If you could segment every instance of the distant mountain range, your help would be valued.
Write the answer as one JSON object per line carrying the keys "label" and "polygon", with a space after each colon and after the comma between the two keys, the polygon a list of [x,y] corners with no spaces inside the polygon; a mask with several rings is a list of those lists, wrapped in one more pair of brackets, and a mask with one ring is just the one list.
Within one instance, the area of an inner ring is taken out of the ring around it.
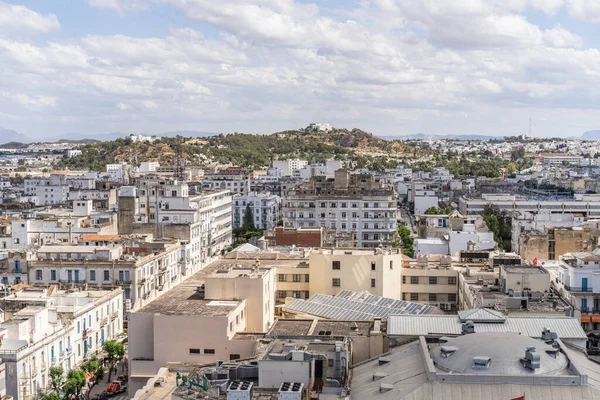
{"label": "distant mountain range", "polygon": [[30,138],[23,134],[13,130],[7,129],[0,127],[0,143],[18,142],[23,143],[29,143],[33,141]]}
{"label": "distant mountain range", "polygon": [[445,139],[456,140],[480,140],[484,141],[494,139],[502,139],[502,136],[490,136],[474,134],[454,135],[440,135],[430,134],[418,133],[414,134],[399,136],[377,136],[382,139],[387,140],[441,140]]}
{"label": "distant mountain range", "polygon": [[[76,140],[66,138],[78,138],[82,143],[90,140],[97,141],[109,141],[130,136],[132,133],[115,132],[111,133],[97,134],[72,133],[50,136],[40,140],[34,140],[27,136],[16,131],[0,127],[0,148],[2,143],[22,143],[43,142],[76,141]],[[154,136],[173,137],[179,136],[190,137],[204,137],[218,135],[218,133],[208,132],[178,130],[180,131],[171,131],[158,134]],[[134,133],[136,135],[151,135],[146,133]]]}
{"label": "distant mountain range", "polygon": [[600,140],[600,130],[590,130],[592,131],[587,131],[583,133],[583,135],[578,139],[585,140]]}

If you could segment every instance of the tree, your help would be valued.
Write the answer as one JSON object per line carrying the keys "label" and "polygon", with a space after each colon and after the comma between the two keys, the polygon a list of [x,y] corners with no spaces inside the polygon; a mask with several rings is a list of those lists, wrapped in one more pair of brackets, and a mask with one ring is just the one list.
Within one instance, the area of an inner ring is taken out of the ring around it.
{"label": "tree", "polygon": [[53,391],[59,393],[64,383],[64,369],[59,366],[51,366],[49,372],[49,384]]}
{"label": "tree", "polygon": [[511,151],[511,159],[512,161],[516,161],[525,157],[525,150],[523,146],[518,146],[520,147],[513,148]]}
{"label": "tree", "polygon": [[499,248],[506,251],[511,251],[512,243],[511,244],[512,232],[512,217],[505,212],[500,210],[496,205],[488,204],[484,206],[483,218],[490,231],[494,233],[494,239],[497,243]]}
{"label": "tree", "polygon": [[125,352],[124,347],[122,343],[118,343],[114,340],[110,340],[105,342],[103,349],[107,354],[106,360],[107,360],[109,368],[108,376],[108,380],[110,383],[113,368],[117,361],[121,360],[124,356]]}
{"label": "tree", "polygon": [[414,250],[413,246],[414,244],[414,240],[412,237],[412,232],[407,227],[403,225],[399,225],[397,229],[397,234],[400,239],[402,252],[409,257],[414,258]]}
{"label": "tree", "polygon": [[248,204],[245,211],[242,228],[245,231],[252,231],[256,230],[254,223],[253,213],[251,208],[249,204]]}
{"label": "tree", "polygon": [[86,382],[86,373],[81,369],[75,369],[68,372],[67,379],[63,387],[63,390],[68,397],[75,395],[79,396],[81,393],[81,389],[85,386]]}
{"label": "tree", "polygon": [[441,209],[435,206],[433,206],[425,210],[424,214],[427,215],[442,215],[447,214],[447,210]]}
{"label": "tree", "polygon": [[91,384],[88,389],[87,394],[87,400],[90,400],[90,395],[93,387],[94,387],[103,379],[104,373],[104,369],[99,359],[94,355],[91,359],[85,362],[81,365],[81,369],[86,372],[90,372],[94,374],[90,382]]}
{"label": "tree", "polygon": [[54,391],[50,391],[43,396],[43,400],[63,400],[61,396],[58,392]]}

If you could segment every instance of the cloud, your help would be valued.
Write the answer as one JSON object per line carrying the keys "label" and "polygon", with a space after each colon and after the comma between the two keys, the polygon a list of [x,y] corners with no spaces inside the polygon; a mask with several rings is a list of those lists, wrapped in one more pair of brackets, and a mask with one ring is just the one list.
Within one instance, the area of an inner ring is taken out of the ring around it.
{"label": "cloud", "polygon": [[600,2],[593,0],[566,0],[567,7],[569,14],[575,18],[580,20],[585,21],[596,23],[600,23]]}
{"label": "cloud", "polygon": [[24,36],[32,34],[41,34],[62,29],[58,20],[55,14],[42,15],[23,6],[8,4],[0,1],[0,35],[17,35]]}
{"label": "cloud", "polygon": [[55,107],[57,103],[57,98],[53,96],[43,96],[45,95],[30,96],[26,94],[20,93],[13,94],[13,93],[4,92],[2,95],[7,98],[11,98],[23,106],[34,109],[39,108]]}
{"label": "cloud", "polygon": [[136,12],[142,10],[148,6],[151,2],[151,0],[89,0],[89,5],[94,8],[103,9],[107,9],[115,12],[120,15],[124,15],[129,12]]}
{"label": "cloud", "polygon": [[[22,108],[40,111],[52,107],[52,115],[44,117],[64,132],[84,129],[154,131],[201,126],[218,131],[272,131],[302,124],[314,119],[361,126],[389,134],[393,129],[443,131],[447,129],[507,134],[505,124],[488,124],[494,113],[505,116],[500,121],[529,112],[533,118],[550,110],[597,108],[600,100],[595,83],[599,79],[600,51],[584,46],[584,39],[566,29],[567,23],[543,29],[526,17],[531,9],[548,14],[548,19],[571,4],[560,0],[466,0],[461,2],[440,0],[377,0],[346,4],[342,7],[320,1],[315,4],[290,0],[159,0],[153,1],[91,0],[89,5],[125,15],[158,4],[176,9],[183,17],[174,25],[165,19],[162,37],[136,37],[115,31],[110,34],[92,34],[45,42],[24,37],[0,36],[0,88],[9,95],[0,96],[0,109],[27,124]],[[564,113],[556,112],[556,119],[571,121]],[[567,128],[556,121],[549,129]],[[63,128],[67,121],[78,128]]]}

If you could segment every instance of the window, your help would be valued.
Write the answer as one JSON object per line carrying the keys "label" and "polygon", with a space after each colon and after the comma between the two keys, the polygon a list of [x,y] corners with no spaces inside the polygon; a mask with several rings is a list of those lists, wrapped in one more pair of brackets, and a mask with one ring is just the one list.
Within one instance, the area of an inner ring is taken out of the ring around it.
{"label": "window", "polygon": [[339,261],[332,261],[332,269],[335,270],[340,270],[341,268],[341,262]]}
{"label": "window", "polygon": [[405,301],[406,301],[406,293],[402,293],[402,300]]}
{"label": "window", "polygon": [[321,209],[322,208],[326,208],[326,203],[322,202],[320,204]]}
{"label": "window", "polygon": [[456,277],[448,277],[448,284],[451,285],[456,285]]}
{"label": "window", "polygon": [[204,349],[204,354],[215,354],[215,349]]}
{"label": "window", "polygon": [[452,293],[451,293],[449,294],[448,295],[448,301],[451,302],[456,302],[456,294]]}
{"label": "window", "polygon": [[310,276],[309,274],[305,274],[305,282],[309,282],[310,280]]}
{"label": "window", "polygon": [[56,279],[56,270],[51,270],[50,273],[51,274],[51,278],[49,278],[53,281],[57,280]]}
{"label": "window", "polygon": [[111,271],[107,270],[104,270],[104,281],[108,281],[110,280],[109,273]]}
{"label": "window", "polygon": [[376,279],[371,279],[371,287],[374,288],[376,287]]}
{"label": "window", "polygon": [[230,322],[229,325],[229,330],[232,331],[233,331],[233,322]]}
{"label": "window", "polygon": [[310,297],[309,291],[304,291],[304,298],[307,299]]}
{"label": "window", "polygon": [[341,280],[338,278],[333,278],[332,281],[332,286],[335,287],[340,287],[341,285]]}
{"label": "window", "polygon": [[42,280],[42,271],[40,270],[36,270],[36,280]]}
{"label": "window", "polygon": [[241,358],[240,354],[230,354],[230,360],[237,360]]}
{"label": "window", "polygon": [[301,291],[293,291],[292,293],[292,297],[297,299],[300,298],[301,298]]}
{"label": "window", "polygon": [[376,264],[375,262],[371,262],[371,271],[375,271],[376,269]]}
{"label": "window", "polygon": [[196,348],[190,348],[189,350],[189,354],[200,354],[200,349]]}
{"label": "window", "polygon": [[301,282],[302,280],[302,275],[298,274],[294,274],[293,277],[293,282]]}
{"label": "window", "polygon": [[347,216],[346,212],[342,212],[341,215],[342,218],[346,218]]}
{"label": "window", "polygon": [[429,293],[429,299],[430,303],[432,301],[437,301],[437,294],[435,293]]}
{"label": "window", "polygon": [[95,270],[91,270],[90,273],[90,281],[96,281],[96,272]]}
{"label": "window", "polygon": [[341,204],[341,208],[347,208],[347,203],[346,202],[342,202]]}
{"label": "window", "polygon": [[402,284],[406,284],[406,276],[402,276]]}
{"label": "window", "polygon": [[417,301],[419,300],[418,295],[418,293],[411,293],[410,298],[411,301]]}
{"label": "window", "polygon": [[437,277],[429,277],[429,283],[430,285],[434,285],[437,284]]}
{"label": "window", "polygon": [[278,281],[281,282],[286,282],[286,275],[284,274],[278,274]]}
{"label": "window", "polygon": [[279,290],[278,293],[278,298],[285,298],[287,296],[287,292],[284,290]]}
{"label": "window", "polygon": [[419,282],[419,277],[417,276],[411,276],[410,279],[411,277],[410,283],[413,284],[418,284]]}
{"label": "window", "polygon": [[334,365],[334,360],[332,359],[328,359],[328,367],[333,367]]}
{"label": "window", "polygon": [[393,262],[391,259],[390,262],[389,266],[390,270],[393,270]]}

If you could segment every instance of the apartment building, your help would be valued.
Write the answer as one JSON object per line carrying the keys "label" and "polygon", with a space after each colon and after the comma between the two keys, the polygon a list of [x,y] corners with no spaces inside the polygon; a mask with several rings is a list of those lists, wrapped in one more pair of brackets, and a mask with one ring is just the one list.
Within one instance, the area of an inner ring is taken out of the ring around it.
{"label": "apartment building", "polygon": [[125,312],[138,309],[171,289],[183,280],[180,263],[180,245],[177,241],[153,240],[149,238],[135,239],[125,239],[118,244],[104,244],[104,238],[100,237],[93,242],[100,242],[100,245],[86,245],[83,241],[78,245],[42,246],[38,249],[36,259],[28,262],[28,280],[31,285],[40,286],[58,285],[71,286],[81,286],[105,288],[122,287]]}
{"label": "apartment building", "polygon": [[152,233],[157,237],[178,239],[182,244],[182,273],[189,275],[208,264],[214,256],[221,254],[232,242],[232,197],[229,190],[197,191],[195,187],[190,188],[186,182],[174,180],[169,178],[148,177],[139,181],[136,186],[129,186],[120,188],[119,205],[119,233]]}
{"label": "apartment building", "polygon": [[123,318],[122,293],[120,289],[95,291],[91,290],[75,291],[57,290],[53,288],[35,288],[16,291],[3,299],[5,321],[0,326],[2,341],[0,348],[0,354],[6,374],[6,394],[16,400],[36,398],[47,390],[49,383],[49,366],[61,366],[67,372],[79,365],[83,360],[101,349],[105,341],[118,337],[123,331]]}
{"label": "apartment building", "polygon": [[416,260],[410,263],[402,269],[401,300],[422,303],[431,305],[447,311],[458,309],[458,271],[452,267],[452,256],[418,256]]}
{"label": "apartment building", "polygon": [[235,194],[248,194],[250,191],[251,181],[253,177],[252,172],[239,167],[232,167],[212,173],[205,174],[202,181],[203,188],[213,190],[227,190]]}
{"label": "apartment building", "polygon": [[309,295],[318,294],[334,295],[344,290],[359,292],[365,291],[375,295],[399,300],[401,296],[400,286],[402,265],[402,256],[399,251],[378,249],[371,250],[359,249],[341,249],[321,249],[312,251],[309,256]]}
{"label": "apartment building", "polygon": [[584,227],[586,224],[583,214],[575,213],[552,213],[546,210],[541,210],[536,213],[524,211],[516,211],[512,213],[511,234],[511,250],[519,254],[521,253],[520,235],[531,233],[542,233],[546,232],[551,228],[567,228]]}
{"label": "apartment building", "polygon": [[29,262],[35,258],[35,252],[28,250],[8,250],[0,252],[0,283],[3,285],[16,285],[22,283],[28,283],[28,276]]}
{"label": "apartment building", "polygon": [[131,314],[129,334],[130,397],[163,367],[170,362],[209,364],[221,360],[233,360],[255,356],[256,348],[255,337],[244,339],[243,332],[267,332],[274,321],[275,285],[275,269],[256,265],[253,261],[229,260],[219,260],[192,276],[176,289]]}
{"label": "apartment building", "polygon": [[293,176],[299,173],[297,171],[303,168],[308,165],[308,161],[295,158],[297,159],[275,160],[272,163],[272,167],[277,169],[281,171],[281,176]]}
{"label": "apartment building", "polygon": [[27,196],[36,196],[39,200],[39,205],[66,204],[69,198],[69,185],[65,175],[53,174],[48,177],[29,177],[24,179],[24,191]]}
{"label": "apartment building", "polygon": [[509,194],[484,194],[479,198],[475,198],[461,197],[459,201],[459,210],[463,215],[480,214],[482,213],[486,205],[492,204],[501,210],[509,212],[517,211],[535,213],[544,212],[554,214],[580,214],[585,217],[600,217],[600,195],[589,194],[579,195],[574,199],[535,199],[520,197]]}
{"label": "apartment building", "polygon": [[580,319],[585,330],[596,330],[600,328],[600,250],[597,249],[592,252],[581,252],[567,253],[560,257],[560,261],[557,268],[546,268],[553,274],[555,278],[552,283],[557,292],[563,296],[576,311],[580,313]]}
{"label": "apartment building", "polygon": [[20,249],[47,244],[76,243],[82,235],[91,234],[116,234],[118,229],[116,213],[112,211],[98,211],[93,208],[92,200],[73,201],[72,210],[54,209],[32,213],[30,218],[18,218],[7,221],[1,224],[10,224],[10,233],[0,239],[0,249]]}
{"label": "apartment building", "polygon": [[234,195],[232,200],[233,204],[233,225],[240,228],[244,223],[246,211],[250,206],[255,227],[262,230],[273,229],[279,223],[280,215],[281,197],[270,193],[258,193],[252,192],[248,194],[238,194]]}
{"label": "apartment building", "polygon": [[372,175],[351,175],[348,171],[340,169],[335,172],[335,178],[331,179],[321,176],[311,178],[310,181],[300,184],[288,192],[283,201],[283,216],[284,226],[289,228],[316,227],[322,226],[342,232],[353,232],[355,236],[355,247],[376,247],[385,246],[394,235],[397,227],[396,195],[392,186],[381,181],[376,181]]}

